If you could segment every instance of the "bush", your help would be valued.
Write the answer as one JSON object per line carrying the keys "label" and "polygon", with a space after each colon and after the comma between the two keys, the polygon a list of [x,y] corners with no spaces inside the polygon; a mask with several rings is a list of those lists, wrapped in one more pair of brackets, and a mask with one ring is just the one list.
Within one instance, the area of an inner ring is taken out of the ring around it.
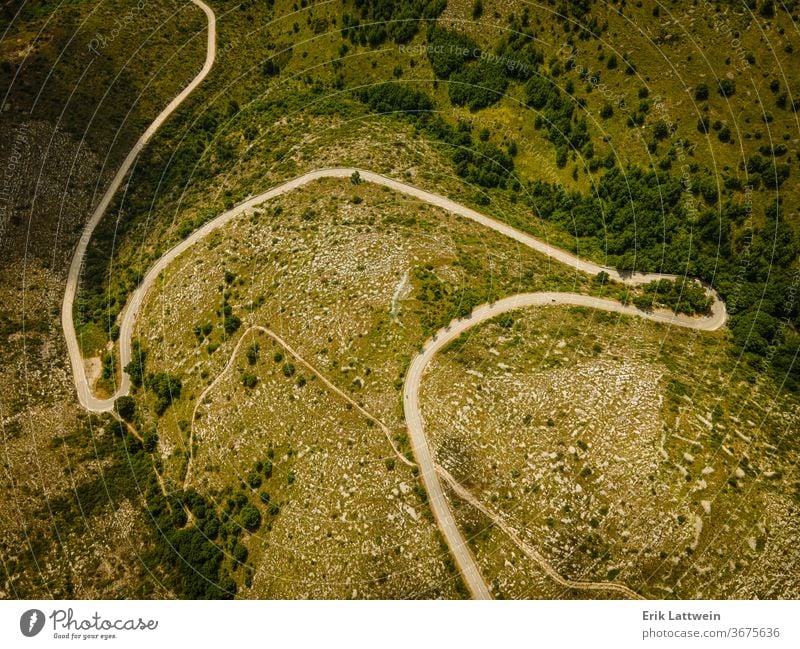
{"label": "bush", "polygon": [[182,387],[182,383],[180,378],[163,372],[153,374],[149,374],[144,385],[155,394],[157,400],[155,408],[156,412],[159,416],[176,400],[180,398]]}
{"label": "bush", "polygon": [[424,92],[416,90],[408,85],[403,83],[386,82],[386,83],[372,85],[359,91],[358,96],[360,100],[370,106],[373,111],[380,113],[391,113],[395,112],[412,113],[423,112],[432,110],[434,104]]}
{"label": "bush", "polygon": [[667,124],[662,120],[660,120],[655,123],[653,130],[654,137],[658,140],[662,140],[666,138],[669,134],[669,130]]}
{"label": "bush", "polygon": [[472,10],[472,18],[477,21],[483,14],[483,5],[482,0],[474,0]]}
{"label": "bush", "polygon": [[695,99],[699,101],[704,101],[708,99],[709,95],[709,90],[707,85],[703,83],[696,85],[694,95]]}
{"label": "bush", "polygon": [[718,91],[720,95],[727,98],[735,94],[736,90],[736,85],[734,80],[725,78],[719,80],[719,87]]}
{"label": "bush", "polygon": [[427,55],[436,76],[441,79],[447,79],[453,74],[463,69],[469,61],[474,60],[479,51],[476,43],[465,35],[433,24],[428,32],[428,41]]}
{"label": "bush", "polygon": [[146,452],[151,453],[156,450],[159,439],[157,432],[153,429],[144,433],[143,438],[143,447]]}
{"label": "bush", "polygon": [[248,557],[248,551],[246,547],[242,544],[237,542],[234,546],[232,553],[232,556],[235,562],[239,564],[244,564]]}
{"label": "bush", "polygon": [[253,365],[257,364],[260,347],[258,343],[254,343],[248,347],[246,355],[249,364]]}
{"label": "bush", "polygon": [[258,379],[255,375],[251,373],[246,372],[242,374],[242,383],[246,388],[251,389],[255,387],[257,383]]}
{"label": "bush", "polygon": [[240,521],[242,526],[247,530],[251,532],[257,530],[261,523],[261,515],[258,509],[252,505],[248,504],[242,507],[240,514]]}
{"label": "bush", "polygon": [[120,396],[115,403],[115,407],[117,412],[124,420],[129,422],[132,421],[135,415],[136,407],[134,399],[129,396]]}
{"label": "bush", "polygon": [[123,369],[129,376],[133,385],[138,388],[142,386],[145,373],[145,363],[147,355],[146,351],[142,350],[138,341],[134,341],[132,345],[131,360]]}
{"label": "bush", "polygon": [[289,362],[285,362],[282,368],[283,373],[287,378],[293,376],[295,372],[295,368],[293,364]]}
{"label": "bush", "polygon": [[495,63],[484,60],[480,60],[467,66],[462,70],[451,75],[448,91],[451,102],[455,105],[461,106],[466,105],[473,111],[492,105],[501,99],[508,83],[502,67]]}

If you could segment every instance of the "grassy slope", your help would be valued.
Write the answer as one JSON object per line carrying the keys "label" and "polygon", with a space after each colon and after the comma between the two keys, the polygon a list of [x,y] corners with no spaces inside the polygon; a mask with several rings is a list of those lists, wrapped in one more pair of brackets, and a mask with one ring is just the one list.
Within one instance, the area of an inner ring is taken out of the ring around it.
{"label": "grassy slope", "polygon": [[[797,396],[781,396],[773,382],[762,380],[755,388],[731,361],[724,336],[682,330],[583,309],[545,309],[515,312],[512,322],[483,324],[463,344],[455,345],[432,365],[422,406],[439,461],[486,506],[499,513],[564,575],[594,580],[617,579],[649,597],[726,597],[795,598],[796,569],[792,560],[794,542],[784,520],[797,506],[796,458],[799,444],[790,431],[798,411]],[[474,522],[474,547],[503,585],[496,590],[515,597],[564,596],[554,584],[538,585],[539,569],[522,561],[515,568],[499,560],[512,554],[501,540],[505,536],[485,523]],[[695,540],[696,519],[702,520],[702,530]]]}
{"label": "grassy slope", "polygon": [[149,464],[136,465],[118,439],[104,431],[104,422],[83,417],[76,402],[58,317],[64,279],[74,244],[106,179],[151,119],[199,68],[204,48],[204,23],[201,14],[179,3],[151,3],[132,28],[123,30],[95,56],[86,47],[96,33],[111,34],[115,18],[124,16],[138,4],[124,0],[98,4],[82,2],[36,4],[12,22],[11,6],[4,6],[2,24],[11,28],[0,44],[0,92],[7,100],[0,114],[0,167],[4,175],[0,259],[3,365],[0,369],[0,420],[4,457],[0,539],[1,597],[162,597],[182,591],[162,570],[143,495]]}
{"label": "grassy slope", "polygon": [[[441,169],[431,179],[433,185],[484,204],[483,208],[595,259],[699,275],[719,286],[734,309],[750,315],[733,322],[738,344],[758,369],[770,343],[780,346],[778,374],[787,372],[797,337],[778,325],[780,318],[797,319],[797,305],[781,301],[797,278],[792,273],[798,251],[790,229],[796,221],[797,191],[790,179],[777,190],[766,188],[771,172],[758,173],[746,164],[766,145],[787,147],[775,160],[794,176],[797,115],[790,109],[793,98],[786,39],[791,19],[782,12],[769,21],[757,15],[689,10],[655,16],[651,9],[594,4],[587,21],[596,26],[597,38],[581,39],[574,17],[566,21],[546,8],[523,19],[523,5],[486,6],[480,21],[472,20],[470,3],[450,3],[439,21],[470,36],[489,51],[513,29],[529,31],[544,60],[535,73],[562,90],[571,84],[576,110],[571,123],[585,122],[593,150],[565,151],[562,167],[538,117],[541,112],[525,107],[525,84],[513,81],[500,101],[478,112],[451,105],[448,81],[436,81],[428,60],[418,49],[425,44],[425,25],[404,50],[389,40],[375,47],[355,44],[339,32],[343,13],[354,9],[334,3],[294,8],[278,1],[270,12],[247,3],[235,10],[218,5],[221,54],[216,69],[191,106],[167,127],[144,158],[117,222],[109,219],[89,262],[95,278],[107,277],[111,239],[121,236],[109,303],[104,281],[88,287],[86,317],[102,329],[106,312],[113,318],[140,272],[170,239],[178,239],[214,212],[301,170],[325,163],[375,161],[336,147],[336,137],[350,139],[368,117],[353,97],[356,88],[390,79],[434,97],[436,114],[450,126],[469,123],[473,146],[483,134],[503,151],[513,144],[517,191],[484,190],[447,181]],[[621,203],[612,208],[608,198],[591,202],[607,171],[601,160],[616,165]],[[363,134],[369,145],[415,128],[415,121],[387,115],[376,134]],[[735,32],[742,44],[728,58],[708,58],[696,45],[710,42],[722,53]],[[660,177],[645,182],[628,176],[631,167],[658,169]],[[732,77],[737,91],[726,99],[717,92],[716,80]],[[557,192],[581,191],[566,202],[585,202],[577,217]],[[440,142],[438,159],[446,166],[456,149]],[[708,99],[695,101],[693,92],[702,82],[710,86]],[[572,42],[574,70],[565,71],[568,56],[562,45]],[[544,179],[556,189],[541,192],[529,183]],[[617,107],[611,119],[598,115],[606,103]],[[697,131],[700,116],[708,122],[708,136]],[[636,66],[635,74],[626,73],[625,56]],[[782,204],[780,218],[772,207],[777,196]],[[592,71],[587,82],[580,78],[580,69]],[[659,134],[659,121],[673,129]],[[627,190],[637,199],[626,206]],[[752,63],[740,57],[754,51]],[[627,125],[633,115],[642,126]],[[685,192],[678,183],[685,171]],[[786,94],[785,108],[775,105]],[[728,142],[718,138],[728,128]],[[264,70],[266,62],[280,70]],[[612,55],[618,64],[609,70]]]}
{"label": "grassy slope", "polygon": [[[403,79],[422,79],[422,87],[437,98],[444,119],[453,124],[460,118],[472,120],[475,133],[487,127],[490,141],[503,145],[515,140],[520,148],[514,165],[524,179],[542,178],[590,192],[591,178],[571,161],[562,170],[554,163],[553,148],[532,124],[531,113],[508,99],[476,113],[450,107],[444,82],[435,89],[425,56],[402,54],[390,43],[376,50],[350,44],[342,68],[319,64],[338,57],[343,38],[333,28],[343,9],[335,2],[313,9],[314,18],[327,18],[329,24],[309,19],[310,10],[278,1],[273,11],[255,3],[212,3],[218,14],[221,52],[213,75],[142,158],[148,178],[135,177],[125,215],[136,222],[119,243],[123,254],[114,275],[114,292],[130,285],[131,277],[117,285],[126,267],[145,268],[147,259],[135,260],[139,245],[153,256],[165,231],[177,236],[182,226],[191,228],[206,214],[302,169],[316,166],[322,160],[385,164],[385,146],[395,138],[385,131],[403,132],[406,148],[417,148],[421,162],[436,161],[437,176],[419,181],[474,200],[478,192],[441,173],[447,169],[447,155],[436,156],[406,136],[411,127],[382,119],[383,135],[376,137],[360,106],[316,103],[319,96],[338,95],[335,85],[339,74],[345,86],[392,78],[395,66],[401,68]],[[638,106],[638,89],[647,84],[651,94],[667,97],[668,114],[680,125],[678,133],[694,142],[698,169],[692,173],[699,183],[706,171],[743,176],[737,165],[771,137],[782,140],[789,133],[787,159],[794,165],[795,114],[772,106],[775,95],[766,87],[773,76],[779,79],[781,92],[793,92],[788,53],[780,29],[792,30],[787,16],[781,14],[762,40],[763,18],[729,18],[743,33],[742,42],[757,56],[754,66],[736,71],[735,53],[728,64],[721,55],[705,62],[679,28],[690,24],[697,43],[714,43],[708,51],[724,52],[727,37],[715,31],[715,16],[697,9],[694,17],[681,17],[678,25],[671,25],[645,8],[626,7],[624,19],[610,6],[595,9],[599,22],[608,21],[602,44],[604,52],[630,52],[642,78],[625,75],[621,69],[607,70],[597,58],[597,40],[577,41],[577,61],[589,69],[603,68],[602,81],[612,93],[623,92],[629,105]],[[135,95],[128,87],[143,88],[156,62],[166,60],[161,48],[145,48],[130,68],[129,84],[119,84],[102,105],[105,114],[87,134],[102,161],[110,149],[113,163],[172,92],[168,81],[188,78],[202,57],[197,37],[180,54],[185,67],[168,65],[160,92],[147,97],[119,135],[115,148],[109,145]],[[75,3],[46,25],[43,39],[12,97],[12,113],[0,113],[5,120],[17,114],[13,106],[29,109],[60,48],[89,9],[86,4]],[[85,66],[85,45],[123,5],[102,5],[106,12],[74,41],[74,51],[55,70],[33,113],[54,122]],[[602,122],[597,114],[610,95],[596,86],[590,94],[572,73],[557,78],[560,84],[569,76],[576,80],[576,96],[586,100],[592,117],[586,118],[599,156],[609,149],[601,140],[601,126],[623,157],[644,166],[651,161],[642,143],[618,116]],[[99,90],[104,90],[120,68],[121,55],[144,35],[125,32],[109,46],[101,75],[95,66],[85,79],[93,86],[64,112],[64,119],[79,136]],[[696,132],[697,110],[683,87],[731,72],[737,80],[737,92],[728,103],[715,93],[712,82],[708,110],[712,120],[726,121],[733,132],[734,143],[720,143],[714,131],[709,139]],[[498,11],[488,2],[479,26],[471,23],[471,3],[451,1],[443,17],[454,18],[484,46],[494,37],[486,23],[506,24],[509,10],[521,16],[522,8],[508,2]],[[489,209],[548,232],[562,245],[575,245],[568,231],[530,219],[530,211],[512,203],[504,193],[494,191]],[[0,71],[8,80],[27,42],[47,18],[33,16],[2,43],[4,59],[14,62]],[[532,17],[542,47],[550,56],[563,43],[564,27],[543,8]],[[348,125],[329,131],[291,159],[291,148],[314,129],[354,117],[368,126],[362,133]],[[213,113],[220,124],[227,122],[232,99],[244,108],[224,128],[194,128],[194,136],[180,143],[194,116]],[[796,199],[793,181],[780,188],[788,220],[795,221]],[[764,221],[764,208],[773,199],[768,192],[754,193],[754,226]],[[172,52],[185,41],[185,28],[158,38]],[[260,62],[273,57],[283,69],[279,77],[264,77]],[[686,79],[664,74],[659,52],[664,52]],[[753,99],[757,95],[774,118],[768,130]],[[173,152],[179,162],[159,188],[160,174]],[[658,49],[629,27],[631,16],[658,44]],[[369,154],[353,153],[350,144],[359,138],[368,140]],[[94,314],[96,341],[102,341],[104,322]],[[258,146],[251,148],[246,126],[255,126]],[[671,138],[657,146],[661,158],[675,144]],[[247,104],[265,93],[268,104]],[[201,18],[197,11],[187,21],[196,27]],[[521,98],[521,88],[512,86],[509,94]],[[599,253],[603,246],[589,246],[586,253]],[[101,276],[108,262],[96,259]],[[203,155],[197,174],[188,172]],[[743,202],[742,192],[732,192],[731,198]],[[305,104],[320,106],[317,111],[302,110]],[[280,121],[299,109],[296,120]],[[329,153],[326,159],[319,154],[321,144]],[[47,256],[51,245],[41,246]]]}

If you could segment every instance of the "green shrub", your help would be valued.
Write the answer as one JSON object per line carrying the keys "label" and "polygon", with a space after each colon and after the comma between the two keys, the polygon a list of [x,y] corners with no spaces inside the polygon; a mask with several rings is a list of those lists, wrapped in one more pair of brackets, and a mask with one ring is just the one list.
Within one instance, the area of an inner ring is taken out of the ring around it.
{"label": "green shrub", "polygon": [[133,420],[136,410],[136,405],[134,399],[129,396],[120,396],[115,403],[115,407],[117,412],[124,420],[129,422]]}
{"label": "green shrub", "polygon": [[242,526],[247,530],[251,532],[257,530],[261,523],[261,515],[258,509],[252,505],[248,504],[242,507],[239,518]]}

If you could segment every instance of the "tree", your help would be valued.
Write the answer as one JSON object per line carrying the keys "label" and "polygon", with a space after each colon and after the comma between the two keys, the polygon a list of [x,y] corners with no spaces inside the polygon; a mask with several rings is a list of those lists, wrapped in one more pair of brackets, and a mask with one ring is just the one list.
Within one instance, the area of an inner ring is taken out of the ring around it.
{"label": "tree", "polygon": [[660,120],[655,123],[653,132],[655,139],[661,140],[665,139],[669,135],[669,131],[668,127],[665,121]]}
{"label": "tree", "polygon": [[350,179],[352,184],[356,185],[360,184],[361,180],[360,174],[358,170],[355,170],[351,175]]}
{"label": "tree", "polygon": [[240,522],[245,529],[251,532],[257,530],[261,523],[261,515],[258,509],[252,505],[248,504],[242,508],[240,515]]}
{"label": "tree", "polygon": [[143,438],[143,447],[146,452],[151,453],[156,450],[159,439],[158,435],[155,429],[152,429],[145,432]]}
{"label": "tree", "polygon": [[235,562],[239,564],[244,564],[248,557],[248,551],[246,547],[241,543],[237,542],[234,546],[232,551],[232,555]]}
{"label": "tree", "polygon": [[595,277],[593,281],[597,284],[604,285],[609,283],[610,279],[608,272],[604,271],[600,271]]}
{"label": "tree", "polygon": [[293,376],[295,372],[295,368],[293,364],[289,362],[285,362],[282,368],[283,373],[287,378]]}
{"label": "tree", "polygon": [[160,371],[159,373],[149,374],[145,383],[145,386],[154,393],[157,399],[155,408],[157,415],[161,416],[171,404],[180,397],[182,386],[180,378]]}
{"label": "tree", "polygon": [[132,348],[131,361],[123,369],[129,376],[133,385],[138,388],[143,385],[145,370],[145,363],[147,355],[146,351],[142,350],[138,341],[134,341]]}
{"label": "tree", "polygon": [[246,353],[247,358],[249,365],[255,365],[257,361],[260,348],[259,344],[256,342],[249,346]]}
{"label": "tree", "polygon": [[708,99],[709,94],[709,90],[707,85],[703,83],[696,85],[694,95],[696,100],[700,101],[704,101]]}
{"label": "tree", "polygon": [[634,305],[639,309],[643,311],[651,311],[653,307],[654,301],[653,297],[650,295],[637,295],[633,300]]}
{"label": "tree", "polygon": [[734,80],[725,78],[719,80],[719,94],[726,98],[731,96],[735,94],[736,88],[736,84]]}
{"label": "tree", "polygon": [[262,74],[267,77],[277,76],[280,72],[280,67],[271,59],[266,60],[261,68]]}
{"label": "tree", "polygon": [[246,388],[251,389],[255,387],[257,383],[258,379],[254,374],[247,372],[242,373],[242,383]]}
{"label": "tree", "polygon": [[133,398],[129,396],[121,396],[116,400],[115,405],[117,412],[124,420],[129,422],[132,421],[135,415],[136,404]]}
{"label": "tree", "polygon": [[474,0],[472,10],[472,16],[473,20],[478,20],[483,14],[483,5],[482,0]]}

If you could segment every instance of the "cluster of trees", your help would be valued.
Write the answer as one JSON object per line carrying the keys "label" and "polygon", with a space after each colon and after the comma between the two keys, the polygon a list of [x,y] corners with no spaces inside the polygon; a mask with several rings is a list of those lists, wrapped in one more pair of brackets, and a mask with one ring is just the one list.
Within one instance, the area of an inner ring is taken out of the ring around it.
{"label": "cluster of trees", "polygon": [[[152,493],[153,498],[148,500],[149,507],[165,540],[159,544],[158,558],[161,564],[169,567],[173,576],[171,580],[179,584],[179,591],[194,599],[230,599],[235,595],[237,588],[236,583],[224,565],[224,553],[220,538],[224,525],[212,501],[191,490],[172,496],[169,501]],[[193,514],[193,525],[188,525],[185,507]]]}
{"label": "cluster of trees", "polygon": [[478,289],[469,287],[453,287],[441,281],[434,272],[431,265],[415,268],[414,277],[417,288],[418,299],[422,308],[418,312],[426,335],[432,333],[454,318],[462,318],[470,316],[474,308],[490,299],[490,291],[482,291]]}
{"label": "cluster of trees", "polygon": [[357,93],[357,97],[375,111],[383,113],[399,112],[415,122],[416,126],[433,140],[447,146],[446,150],[455,164],[458,175],[470,183],[489,188],[496,187],[505,188],[514,168],[513,158],[498,147],[488,142],[473,139],[470,125],[462,122],[455,128],[431,112],[434,104],[425,93],[400,83],[387,82],[360,89]]}
{"label": "cluster of trees", "polygon": [[449,79],[451,75],[464,69],[468,63],[475,60],[480,51],[476,43],[469,37],[461,33],[434,24],[429,27],[427,35],[427,56],[435,75],[440,79]]}
{"label": "cluster of trees", "polygon": [[420,121],[420,125],[435,141],[448,145],[447,150],[455,165],[457,174],[469,183],[488,188],[506,188],[514,169],[513,158],[493,143],[473,139],[470,126],[462,121],[457,127],[451,126],[437,116],[431,115]]}
{"label": "cluster of trees", "polygon": [[[531,206],[539,217],[552,221],[574,234],[582,248],[607,252],[607,263],[622,270],[656,270],[700,279],[714,286],[728,305],[735,348],[743,352],[753,367],[770,370],[790,387],[800,385],[800,363],[795,358],[800,342],[795,332],[800,328],[800,300],[786,297],[797,294],[799,277],[795,268],[800,246],[779,205],[775,202],[766,209],[763,222],[744,237],[737,235],[750,210],[742,203],[726,202],[713,209],[701,206],[694,215],[687,209],[684,188],[679,178],[635,168],[621,170],[616,168],[603,175],[593,196],[567,191],[562,187],[536,181],[528,186]],[[700,295],[700,287],[682,286],[684,293],[680,298],[665,285],[659,285],[657,301],[686,312],[703,312],[705,296]]]}
{"label": "cluster of trees", "polygon": [[[144,388],[153,392],[156,398],[155,410],[158,415],[162,415],[171,404],[180,397],[182,386],[182,380],[177,376],[162,372],[152,373],[146,373],[145,368],[147,356],[146,350],[142,349],[139,341],[135,339],[132,343],[132,352],[131,361],[124,367],[124,371],[130,376],[131,382],[135,388]],[[117,409],[121,417],[129,421],[133,419],[135,407],[129,402],[127,396],[117,400]]]}
{"label": "cluster of trees", "polygon": [[241,320],[239,316],[233,313],[233,309],[228,300],[228,294],[226,291],[223,295],[223,302],[221,312],[223,329],[226,337],[229,337],[237,331],[241,325]]}
{"label": "cluster of trees", "polygon": [[[76,433],[79,439],[91,439],[93,456],[104,460],[103,474],[78,483],[74,489],[52,499],[48,506],[47,519],[52,519],[62,533],[81,532],[92,516],[107,516],[107,508],[115,510],[127,500],[137,506],[143,496],[150,515],[142,519],[149,527],[150,534],[142,536],[143,547],[139,554],[144,565],[170,590],[181,599],[207,599],[232,598],[236,592],[236,584],[224,563],[224,552],[220,539],[229,533],[211,500],[191,491],[180,491],[165,497],[157,478],[154,464],[144,445],[128,432],[126,426],[109,415],[86,417]],[[187,525],[187,510],[191,511],[194,521],[192,525]],[[103,429],[103,434],[97,435],[97,429]]]}
{"label": "cluster of trees", "polygon": [[568,151],[583,149],[588,158],[593,156],[593,148],[589,149],[590,139],[587,124],[584,118],[578,119],[575,110],[575,103],[571,97],[565,93],[549,77],[534,75],[525,83],[526,104],[542,113],[535,124],[545,127],[547,139],[556,146],[556,159],[558,166],[563,168],[566,164]]}
{"label": "cluster of trees", "polygon": [[708,314],[713,300],[707,295],[702,285],[695,281],[689,279],[677,280],[662,279],[648,284],[643,287],[643,294],[634,299],[634,305],[647,311],[655,306],[666,306],[675,312],[690,315],[701,315]]}
{"label": "cluster of trees", "polygon": [[156,398],[155,409],[157,415],[162,415],[166,410],[175,400],[179,399],[182,389],[182,382],[179,377],[162,372],[156,373],[149,373],[146,378],[144,384],[147,389],[153,392]]}
{"label": "cluster of trees", "polygon": [[[790,168],[788,164],[775,162],[774,157],[766,158],[757,153],[749,157],[744,165],[748,173],[748,180],[756,188],[763,184],[764,188],[776,189],[780,188],[784,181],[788,179],[790,174]],[[781,155],[776,147],[774,155]],[[779,147],[783,146],[785,151],[785,145],[778,145]]]}
{"label": "cluster of trees", "polygon": [[373,111],[384,114],[397,112],[413,114],[432,111],[433,107],[433,102],[425,93],[402,83],[387,83],[373,85],[360,89],[357,94],[358,98],[369,106]]}
{"label": "cluster of trees", "polygon": [[400,44],[409,42],[419,31],[420,23],[434,19],[439,16],[446,6],[446,0],[354,0],[355,7],[359,16],[352,16],[346,12],[341,18],[341,32],[343,37],[349,39],[351,43],[364,46],[377,47],[390,39]]}
{"label": "cluster of trees", "polygon": [[451,102],[458,106],[467,106],[470,110],[475,111],[493,104],[503,96],[508,84],[508,80],[501,62],[482,59],[467,66],[462,70],[450,76],[448,91]]}
{"label": "cluster of trees", "polygon": [[129,376],[134,387],[138,388],[142,387],[145,374],[145,365],[147,356],[147,352],[142,348],[138,339],[133,339],[131,347],[131,359],[129,363],[125,365],[124,370]]}
{"label": "cluster of trees", "polygon": [[543,55],[533,47],[533,39],[529,32],[515,31],[501,40],[494,53],[482,52],[475,42],[464,34],[433,24],[428,30],[427,41],[427,56],[438,79],[448,80],[448,93],[452,104],[460,106],[467,106],[473,111],[492,105],[502,97],[511,79],[528,80],[543,60]]}
{"label": "cluster of trees", "polygon": [[499,59],[510,63],[506,65],[507,74],[510,78],[520,81],[526,81],[534,75],[540,66],[544,64],[544,54],[535,47],[535,37],[528,27],[526,7],[521,21],[513,17],[508,30],[495,48],[495,53]]}

